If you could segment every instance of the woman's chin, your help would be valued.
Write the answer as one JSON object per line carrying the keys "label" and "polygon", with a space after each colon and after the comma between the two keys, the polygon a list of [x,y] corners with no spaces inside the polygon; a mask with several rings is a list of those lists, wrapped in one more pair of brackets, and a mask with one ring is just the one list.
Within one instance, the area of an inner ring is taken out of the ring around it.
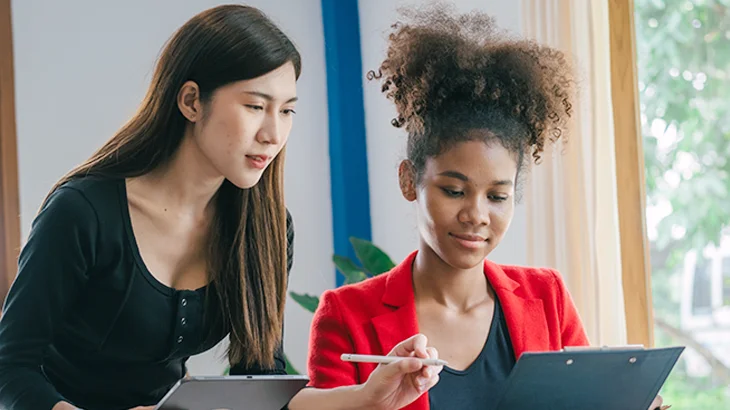
{"label": "woman's chin", "polygon": [[225,177],[229,182],[240,189],[249,189],[253,187],[258,184],[261,178],[262,174],[261,172],[257,173],[248,173],[245,175],[238,175],[231,177]]}
{"label": "woman's chin", "polygon": [[452,249],[450,249],[445,252],[440,253],[441,259],[448,265],[456,269],[463,270],[469,270],[474,268],[483,264],[488,252],[480,251],[467,251]]}

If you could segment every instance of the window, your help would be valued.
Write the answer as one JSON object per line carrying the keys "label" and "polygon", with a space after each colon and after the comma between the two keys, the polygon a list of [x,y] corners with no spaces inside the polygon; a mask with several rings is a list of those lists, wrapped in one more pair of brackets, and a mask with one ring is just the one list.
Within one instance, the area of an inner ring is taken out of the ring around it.
{"label": "window", "polygon": [[686,345],[686,349],[663,389],[666,402],[682,409],[730,408],[730,231],[730,124],[727,120],[730,115],[730,0],[634,0],[634,21],[641,132],[644,154],[646,201],[646,225],[650,254],[655,346]]}
{"label": "window", "polygon": [[720,299],[721,298],[723,306],[730,306],[730,256],[725,256],[722,260],[722,272],[720,275],[720,280],[723,284],[719,286],[722,288]]}
{"label": "window", "polygon": [[687,258],[689,267],[685,274],[691,276],[688,279],[692,284],[690,288],[692,292],[691,299],[684,297],[680,297],[680,299],[691,305],[691,316],[705,316],[712,313],[711,293],[712,287],[712,267],[707,259],[700,257],[693,265],[692,260],[697,258]]}

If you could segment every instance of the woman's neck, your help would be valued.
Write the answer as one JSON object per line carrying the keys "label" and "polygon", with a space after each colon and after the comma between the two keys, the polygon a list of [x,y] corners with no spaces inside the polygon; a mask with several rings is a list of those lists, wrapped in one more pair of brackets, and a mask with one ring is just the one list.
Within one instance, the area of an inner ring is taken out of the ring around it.
{"label": "woman's neck", "polygon": [[180,146],[169,162],[147,174],[134,178],[130,178],[128,184],[142,189],[148,198],[163,207],[174,209],[181,213],[198,215],[206,213],[211,201],[223,182],[224,178],[213,166],[200,150],[198,146],[190,135],[185,135]]}
{"label": "woman's neck", "polygon": [[465,312],[491,298],[486,277],[483,264],[467,269],[459,269],[449,265],[427,245],[422,243],[413,264],[413,276],[414,288],[417,302],[429,300],[437,303],[447,308],[461,312]]}

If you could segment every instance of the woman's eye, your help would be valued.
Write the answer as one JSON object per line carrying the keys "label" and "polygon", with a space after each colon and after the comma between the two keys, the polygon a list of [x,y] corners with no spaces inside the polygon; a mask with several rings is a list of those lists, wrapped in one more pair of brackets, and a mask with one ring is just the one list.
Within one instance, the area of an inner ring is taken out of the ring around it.
{"label": "woman's eye", "polygon": [[464,192],[460,191],[447,188],[442,188],[442,189],[448,196],[453,197],[458,197],[464,194],[462,193]]}

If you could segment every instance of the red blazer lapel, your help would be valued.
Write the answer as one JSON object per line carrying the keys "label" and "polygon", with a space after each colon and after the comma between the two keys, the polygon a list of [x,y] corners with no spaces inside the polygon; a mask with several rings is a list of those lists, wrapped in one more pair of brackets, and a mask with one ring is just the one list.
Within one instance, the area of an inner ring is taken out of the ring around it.
{"label": "red blazer lapel", "polygon": [[[389,273],[381,302],[388,308],[392,310],[388,313],[373,317],[371,321],[376,333],[381,350],[380,354],[386,355],[400,342],[418,333],[418,328],[412,279],[412,264],[417,252],[413,252],[400,264]],[[428,394],[424,393],[412,403],[404,408],[404,410],[429,410]]]}
{"label": "red blazer lapel", "polygon": [[400,342],[418,333],[418,329],[415,319],[416,316],[414,306],[405,305],[401,307],[393,312],[372,318],[372,323],[375,329],[381,348],[381,354],[386,355]]}
{"label": "red blazer lapel", "polygon": [[386,355],[400,342],[418,333],[418,327],[416,314],[412,281],[412,264],[416,254],[415,251],[391,271],[387,280],[381,303],[393,310],[388,313],[371,318],[381,348],[381,354]]}
{"label": "red blazer lapel", "polygon": [[[485,259],[484,271],[490,284],[495,291],[501,303],[516,358],[520,357],[525,351],[542,351],[550,349],[549,333],[544,306],[542,299],[529,297],[522,292],[519,283],[509,277],[500,266]],[[371,318],[381,349],[381,354],[386,354],[399,342],[419,332],[415,308],[412,278],[412,264],[417,252],[413,252],[389,274],[381,302],[392,310],[387,313]]]}
{"label": "red blazer lapel", "polygon": [[[523,292],[519,283],[508,276],[500,266],[485,260],[484,265],[485,275],[500,301],[504,313],[514,352],[517,359],[526,351],[544,351],[550,349],[549,333],[543,301],[539,298],[533,298]],[[400,342],[419,332],[418,328],[412,279],[412,264],[417,252],[413,252],[400,264],[389,273],[381,302],[388,308],[389,312],[376,316],[371,319],[381,350],[372,354],[387,354]],[[425,394],[405,409],[428,409],[428,398]]]}
{"label": "red blazer lapel", "polygon": [[514,352],[517,359],[526,351],[541,351],[549,349],[550,343],[548,338],[549,334],[544,307],[543,300],[524,296],[520,289],[520,284],[509,277],[500,266],[485,260],[485,273],[501,304],[512,343]]}

